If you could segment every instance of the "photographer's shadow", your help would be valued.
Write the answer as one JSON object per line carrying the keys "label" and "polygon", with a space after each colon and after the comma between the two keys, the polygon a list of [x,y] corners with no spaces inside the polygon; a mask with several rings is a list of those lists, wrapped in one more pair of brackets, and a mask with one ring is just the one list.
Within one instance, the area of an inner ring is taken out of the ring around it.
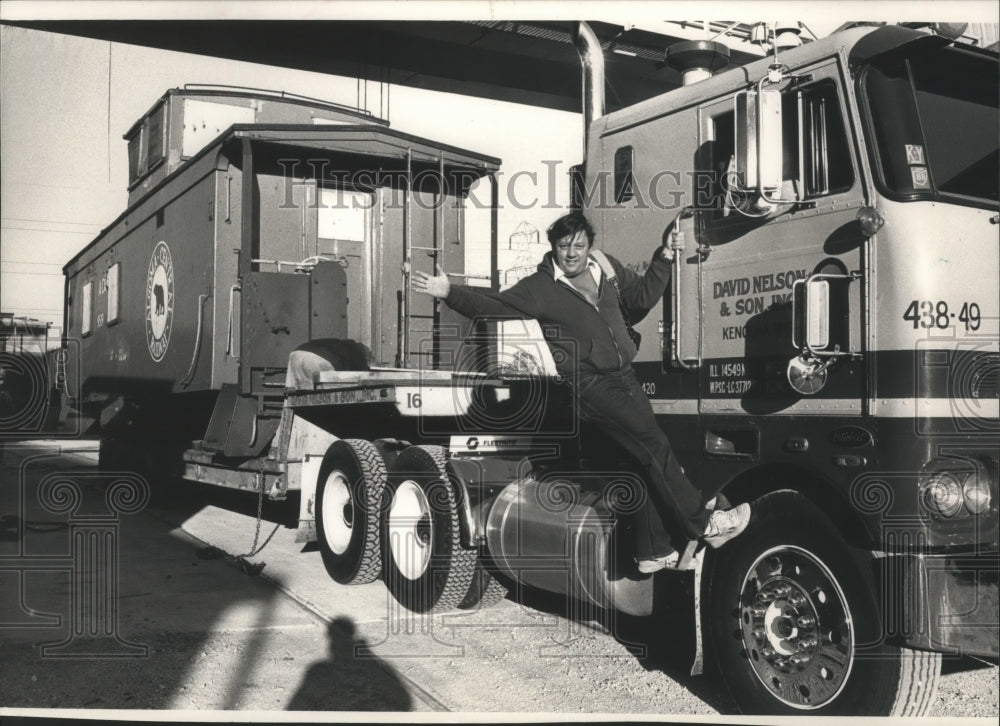
{"label": "photographer's shadow", "polygon": [[408,711],[413,709],[413,702],[403,683],[392,667],[373,654],[365,640],[357,637],[355,624],[350,618],[339,617],[328,625],[329,655],[326,660],[317,662],[309,667],[300,686],[290,700],[286,710],[307,711]]}

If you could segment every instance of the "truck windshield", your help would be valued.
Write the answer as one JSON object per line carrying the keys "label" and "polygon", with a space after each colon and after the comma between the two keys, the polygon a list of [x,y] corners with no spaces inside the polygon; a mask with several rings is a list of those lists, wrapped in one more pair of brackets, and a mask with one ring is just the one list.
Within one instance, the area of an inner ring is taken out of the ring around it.
{"label": "truck windshield", "polygon": [[1000,174],[1000,115],[998,111],[998,58],[986,53],[953,48],[921,49],[919,54],[894,53],[874,59],[862,75],[862,85],[874,141],[876,166],[883,188],[891,196],[908,200],[931,199],[991,207],[996,207]]}

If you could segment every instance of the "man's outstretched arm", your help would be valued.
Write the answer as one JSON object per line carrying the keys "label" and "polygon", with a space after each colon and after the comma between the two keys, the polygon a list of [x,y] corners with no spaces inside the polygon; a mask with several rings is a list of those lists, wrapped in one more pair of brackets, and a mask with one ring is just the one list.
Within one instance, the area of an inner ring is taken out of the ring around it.
{"label": "man's outstretched arm", "polygon": [[483,317],[534,318],[538,317],[537,307],[529,291],[520,282],[502,293],[484,289],[452,284],[437,264],[437,274],[432,276],[421,271],[414,271],[412,281],[414,290],[424,293],[445,301],[448,306],[468,318]]}

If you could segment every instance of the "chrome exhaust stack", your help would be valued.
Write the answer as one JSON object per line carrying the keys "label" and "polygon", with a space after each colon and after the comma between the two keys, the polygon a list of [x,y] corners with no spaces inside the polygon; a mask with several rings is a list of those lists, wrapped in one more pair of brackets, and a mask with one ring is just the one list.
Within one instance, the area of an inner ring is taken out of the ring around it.
{"label": "chrome exhaust stack", "polygon": [[586,163],[590,124],[605,114],[605,68],[603,50],[595,33],[585,21],[575,22],[573,33],[573,41],[581,60],[582,66],[582,108],[584,119],[584,134],[583,163]]}

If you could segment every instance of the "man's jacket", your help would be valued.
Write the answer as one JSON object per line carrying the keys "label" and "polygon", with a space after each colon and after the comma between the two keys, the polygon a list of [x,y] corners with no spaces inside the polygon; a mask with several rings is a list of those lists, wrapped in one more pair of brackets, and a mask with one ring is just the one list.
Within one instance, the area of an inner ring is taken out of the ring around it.
{"label": "man's jacket", "polygon": [[[628,335],[615,290],[606,275],[602,275],[597,306],[593,305],[579,292],[564,282],[554,280],[554,262],[550,251],[538,266],[537,271],[503,292],[495,292],[453,284],[445,301],[452,309],[469,318],[484,316],[528,319],[533,317],[541,324],[559,372],[570,376],[582,373],[619,371],[630,363],[638,351]],[[658,251],[644,275],[639,275],[608,255],[621,289],[621,299],[632,323],[642,319],[663,296],[669,280],[670,263]]]}

